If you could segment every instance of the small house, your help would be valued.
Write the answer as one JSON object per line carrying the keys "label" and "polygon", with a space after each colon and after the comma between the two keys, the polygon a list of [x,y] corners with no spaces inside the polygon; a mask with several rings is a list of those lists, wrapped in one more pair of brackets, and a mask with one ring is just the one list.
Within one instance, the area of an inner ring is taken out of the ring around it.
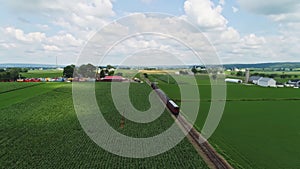
{"label": "small house", "polygon": [[297,80],[290,80],[289,79],[288,84],[294,87],[300,87],[300,79],[295,79]]}

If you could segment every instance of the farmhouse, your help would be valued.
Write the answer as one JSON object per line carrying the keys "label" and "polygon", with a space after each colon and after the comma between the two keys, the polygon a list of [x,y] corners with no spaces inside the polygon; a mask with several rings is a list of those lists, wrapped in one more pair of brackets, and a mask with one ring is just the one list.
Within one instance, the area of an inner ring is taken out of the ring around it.
{"label": "farmhouse", "polygon": [[259,79],[263,78],[259,76],[252,76],[250,77],[248,82],[255,84],[257,84]]}
{"label": "farmhouse", "polygon": [[225,82],[236,83],[241,83],[244,82],[240,79],[233,79],[227,78],[226,77]]}
{"label": "farmhouse", "polygon": [[289,79],[288,84],[295,87],[300,87],[300,79],[295,79],[297,80],[290,80]]}
{"label": "farmhouse", "polygon": [[260,78],[258,81],[257,85],[265,87],[276,87],[276,81],[274,79],[270,78]]}

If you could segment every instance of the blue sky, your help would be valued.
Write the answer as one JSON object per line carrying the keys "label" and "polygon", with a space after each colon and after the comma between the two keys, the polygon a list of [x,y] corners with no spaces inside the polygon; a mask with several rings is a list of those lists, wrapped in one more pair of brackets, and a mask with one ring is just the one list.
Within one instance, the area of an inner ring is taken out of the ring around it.
{"label": "blue sky", "polygon": [[[51,1],[46,0],[10,1],[0,0],[1,4],[0,9],[0,32],[1,36],[0,45],[0,63],[35,63],[52,64],[55,62],[53,58],[58,56],[60,64],[68,64],[75,63],[77,58],[88,41],[97,31],[114,20],[135,13],[151,12],[164,13],[174,15],[174,20],[181,18],[185,19],[198,27],[216,49],[222,62],[225,63],[251,63],[268,62],[291,61],[300,61],[298,49],[300,40],[300,12],[297,10],[300,4],[299,0],[273,0],[261,1],[255,0],[251,1],[243,0],[176,0],[169,1],[157,0],[133,0],[129,1],[119,0],[76,0],[69,2],[55,0]],[[146,26],[149,18],[147,18],[143,21],[138,20],[135,22],[142,22]],[[160,21],[156,23],[151,23],[159,25]],[[161,45],[157,42],[157,48]]]}

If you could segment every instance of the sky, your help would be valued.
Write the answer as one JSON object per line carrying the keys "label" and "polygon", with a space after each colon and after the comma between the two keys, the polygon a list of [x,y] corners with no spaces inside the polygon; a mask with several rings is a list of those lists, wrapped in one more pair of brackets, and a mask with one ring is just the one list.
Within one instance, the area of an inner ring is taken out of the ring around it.
{"label": "sky", "polygon": [[[201,44],[204,36],[214,49],[221,62],[225,64],[232,63],[292,62],[300,62],[299,50],[300,46],[300,0],[294,0],[186,0],[104,0],[75,0],[71,1],[53,0],[28,0],[24,1],[10,0],[0,0],[1,4],[0,9],[0,63],[19,63],[56,64],[56,56],[60,65],[74,64],[78,62],[78,57],[85,57],[85,51],[90,41],[97,42],[92,40],[102,29],[124,17],[136,15],[124,23],[112,24],[109,35],[101,36],[104,40],[98,44],[100,48],[94,46],[93,50],[105,50],[105,41],[112,36],[117,40],[125,36],[124,32],[130,33],[138,31],[142,32],[157,29],[157,33],[171,34],[195,48]],[[147,49],[154,49],[155,57],[159,58],[157,52],[158,48],[161,53],[171,52],[164,57],[166,62],[174,55],[190,64],[198,63],[191,58],[187,59],[188,52],[178,44],[171,40],[167,41],[163,38],[153,34],[152,36],[136,36],[128,39],[116,46],[111,54],[114,58],[105,60],[111,64],[118,64],[125,57],[132,56],[139,58],[138,51],[144,54],[152,55]],[[149,12],[162,13],[161,17],[152,18],[144,14]],[[186,24],[182,20],[195,26],[198,32],[191,28],[185,28]],[[202,55],[210,57],[210,53],[205,53],[202,48]],[[148,28],[151,23],[152,29]],[[195,51],[200,51],[200,47]],[[185,34],[181,34],[184,30]]]}

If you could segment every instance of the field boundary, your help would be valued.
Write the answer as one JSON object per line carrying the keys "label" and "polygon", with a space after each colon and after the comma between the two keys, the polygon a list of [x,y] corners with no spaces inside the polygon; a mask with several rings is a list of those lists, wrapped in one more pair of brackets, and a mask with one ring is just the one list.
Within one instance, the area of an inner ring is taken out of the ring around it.
{"label": "field boundary", "polygon": [[203,99],[199,100],[187,99],[183,100],[179,99],[173,99],[174,101],[183,102],[207,102],[218,101],[235,102],[252,101],[299,101],[300,99],[300,98],[255,98],[251,99],[234,99],[218,100]]}
{"label": "field boundary", "polygon": [[196,146],[200,148],[203,153],[205,154],[207,160],[208,158],[209,160],[208,165],[212,163],[216,169],[232,169],[233,167],[222,157],[198,131],[188,122],[187,121],[183,116],[179,114],[177,118],[177,119],[179,123],[182,127],[184,129],[187,131],[193,140],[192,144],[195,144],[196,142]]}
{"label": "field boundary", "polygon": [[[18,88],[5,91],[1,92],[0,93],[1,94],[7,93],[20,90],[28,88],[37,86],[45,84],[43,83],[36,83],[38,84],[33,84],[31,85]],[[8,81],[7,83],[9,83]]]}

